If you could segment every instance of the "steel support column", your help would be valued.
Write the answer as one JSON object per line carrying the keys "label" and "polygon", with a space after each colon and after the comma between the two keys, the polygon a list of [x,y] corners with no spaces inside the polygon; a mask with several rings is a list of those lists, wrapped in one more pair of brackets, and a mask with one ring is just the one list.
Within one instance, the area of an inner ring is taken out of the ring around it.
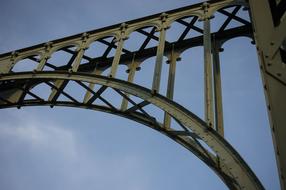
{"label": "steel support column", "polygon": [[123,38],[120,38],[118,42],[117,49],[116,47],[116,52],[113,60],[111,69],[110,73],[110,77],[115,77],[116,75],[116,73],[120,59],[122,52],[124,40]]}
{"label": "steel support column", "polygon": [[86,42],[88,38],[88,36],[85,32],[82,37],[82,41],[80,47],[78,47],[77,51],[77,55],[70,71],[75,72],[78,70],[80,64],[85,51],[88,47],[87,48]]}
{"label": "steel support column", "polygon": [[[249,0],[252,18],[252,23],[255,30],[254,34],[260,63],[261,75],[263,79],[265,95],[266,97],[268,112],[270,120],[270,124],[274,145],[281,187],[282,190],[286,190],[286,119],[285,115],[286,111],[286,71],[285,69],[286,63],[282,61],[281,48],[286,40],[286,20],[285,18],[286,12],[284,12],[284,17],[279,18],[279,23],[276,17],[272,17],[271,13],[276,14],[276,10],[271,8],[268,0]],[[281,1],[273,1],[271,3],[275,4]]]}
{"label": "steel support column", "polygon": [[42,56],[40,62],[37,67],[36,70],[37,71],[42,71],[44,68],[47,61],[51,56],[51,48],[52,44],[50,43],[46,43],[45,48],[44,54]]}
{"label": "steel support column", "polygon": [[[132,60],[132,61],[128,70],[128,82],[133,83],[133,82],[137,68],[138,68],[139,62],[136,60],[135,59],[136,54],[134,54]],[[121,110],[124,111],[127,109],[128,105],[128,100],[124,98],[123,99],[121,105]],[[126,94],[127,97],[130,97],[128,96],[130,95]]]}
{"label": "steel support column", "polygon": [[208,11],[208,3],[204,3],[203,6],[204,12],[205,14],[203,19],[204,31],[204,40],[203,38],[204,44],[204,83],[205,103],[205,119],[209,126],[213,128],[214,128],[214,119],[213,98],[213,84],[212,65],[211,44],[211,38],[210,21],[210,17]]}
{"label": "steel support column", "polygon": [[158,30],[160,31],[159,42],[157,49],[156,58],[155,68],[154,72],[152,88],[153,92],[159,92],[160,86],[161,75],[163,58],[164,54],[165,41],[166,33],[167,28],[164,23],[166,19],[167,15],[166,14],[162,14],[161,16],[162,24],[160,29]]}
{"label": "steel support column", "polygon": [[[86,91],[83,102],[86,103],[88,102],[91,97],[91,95],[92,95],[90,91]],[[98,75],[100,75],[102,72],[102,70],[97,70],[97,69],[93,71],[93,74]],[[90,83],[88,87],[93,90],[95,86],[95,84],[94,83]]]}
{"label": "steel support column", "polygon": [[222,136],[224,136],[223,116],[222,94],[221,81],[220,59],[219,57],[220,47],[218,43],[215,39],[215,36],[214,36],[212,52],[213,58],[213,66],[214,86],[214,96],[215,102],[214,100],[215,108],[215,127],[218,133]]}
{"label": "steel support column", "polygon": [[[168,79],[167,90],[166,97],[170,99],[171,100],[173,100],[174,92],[175,83],[176,65],[177,62],[180,54],[176,52],[174,52],[174,46],[172,47],[171,56],[170,54],[168,62],[169,64],[169,70]],[[164,118],[164,127],[166,128],[170,128],[171,122],[171,116],[167,113],[165,111]]]}

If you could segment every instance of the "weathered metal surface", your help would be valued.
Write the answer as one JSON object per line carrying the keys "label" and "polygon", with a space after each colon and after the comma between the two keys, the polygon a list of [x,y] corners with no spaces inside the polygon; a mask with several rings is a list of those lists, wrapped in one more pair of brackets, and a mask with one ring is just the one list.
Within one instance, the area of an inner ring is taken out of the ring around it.
{"label": "weathered metal surface", "polygon": [[[219,52],[221,46],[225,41],[240,36],[253,37],[252,27],[250,22],[236,15],[244,7],[248,7],[247,2],[242,0],[212,0],[207,3],[194,5],[146,17],[100,29],[91,31],[8,53],[0,55],[0,108],[47,105],[52,106],[73,106],[106,112],[128,118],[150,127],[166,135],[191,151],[216,172],[219,176],[230,189],[264,189],[261,183],[240,156],[227,142],[223,137],[223,120]],[[188,49],[197,46],[204,46],[205,70],[205,104],[206,118],[204,122],[197,116],[173,101],[176,69],[176,64],[181,53]],[[277,147],[282,146],[281,138],[286,136],[285,131],[281,126],[286,123],[282,116],[286,106],[281,105],[283,92],[286,97],[284,74],[269,79],[269,73],[274,75],[283,68],[277,63],[277,49],[281,41],[282,29],[277,29],[273,47],[269,49],[269,44],[260,39],[262,29],[256,26],[261,21],[257,17],[260,9],[268,9],[264,7],[253,7],[258,2],[250,0],[254,22],[254,26],[258,28],[255,36],[259,47],[258,51],[261,56],[267,51],[267,56],[274,60],[275,64],[274,69],[263,65],[262,70],[267,86],[267,96],[269,100],[271,109],[270,114],[281,135],[274,134]],[[152,88],[148,89],[143,86],[139,86],[134,83],[134,78],[141,67],[145,67],[144,60],[155,56],[154,69],[149,71],[153,74]],[[169,69],[166,97],[159,94],[163,61],[164,56],[168,57]],[[133,33],[140,33],[146,37],[139,49],[135,50],[126,49],[125,45]],[[166,41],[167,30],[175,23],[182,25],[185,29],[176,41]],[[101,56],[89,57],[86,53],[87,49],[95,42],[108,46]],[[73,81],[83,89],[84,98],[80,101],[64,90]],[[30,72],[14,71],[15,65],[25,59],[33,60],[37,64]],[[227,17],[217,31],[211,31],[210,25],[212,17],[217,11]],[[71,54],[70,59],[62,65],[58,66],[50,62],[52,56],[61,51]],[[116,94],[122,98],[122,102],[118,107],[102,96],[105,91],[110,89],[114,90]],[[151,104],[164,111],[164,120],[159,122],[156,115],[148,113],[144,108]],[[40,84],[49,86],[51,90],[47,99],[42,98],[32,90]],[[118,80],[118,65],[127,65],[128,81]],[[232,19],[237,21],[242,25],[235,27],[227,27]],[[181,130],[172,129],[171,120],[175,121],[181,126]],[[280,151],[281,174],[285,171],[281,159],[285,157],[285,152]],[[195,37],[187,37],[189,30],[193,30],[201,34]],[[151,40],[157,41],[158,45],[153,47],[147,46]],[[132,100],[131,96],[136,96],[142,100],[138,103]],[[202,29],[194,24],[201,21],[205,24]],[[103,102],[105,106],[95,103],[98,99]],[[61,94],[67,98],[66,102],[60,99]],[[113,49],[115,53],[111,56],[108,56]],[[105,71],[109,71],[107,75],[101,76]],[[230,7],[235,7],[232,11],[226,9]],[[285,20],[280,25],[285,28]],[[208,147],[201,145],[202,140]],[[185,18],[191,18],[190,22],[185,20]],[[264,57],[260,56],[265,63]],[[146,27],[152,29],[147,31]]]}
{"label": "weathered metal surface", "polygon": [[[255,30],[254,34],[260,63],[261,73],[263,79],[265,95],[267,100],[268,111],[270,120],[270,125],[272,133],[277,162],[281,186],[282,190],[286,189],[286,119],[285,115],[286,111],[286,103],[285,99],[286,95],[286,61],[283,62],[283,53],[282,47],[286,40],[286,25],[285,0],[281,1],[254,0],[250,0],[250,5],[252,16],[252,20]],[[271,11],[270,5],[273,6]],[[284,13],[280,12],[284,9]]]}

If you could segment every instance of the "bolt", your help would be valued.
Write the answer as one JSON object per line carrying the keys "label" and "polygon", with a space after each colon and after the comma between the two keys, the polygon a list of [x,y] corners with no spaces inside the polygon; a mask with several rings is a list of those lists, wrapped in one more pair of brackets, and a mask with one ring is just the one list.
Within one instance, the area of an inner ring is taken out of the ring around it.
{"label": "bolt", "polygon": [[164,13],[163,12],[160,16],[160,18],[163,22],[167,20],[166,19],[168,16],[168,14]]}
{"label": "bolt", "polygon": [[209,8],[209,3],[208,2],[204,2],[202,6],[204,8]]}
{"label": "bolt", "polygon": [[82,39],[90,37],[89,36],[89,34],[85,32],[85,33],[82,34]]}
{"label": "bolt", "polygon": [[121,30],[123,30],[127,28],[128,26],[128,24],[124,23],[122,23],[120,27]]}
{"label": "bolt", "polygon": [[157,90],[153,89],[152,89],[151,94],[153,97],[156,93],[157,95]]}
{"label": "bolt", "polygon": [[179,56],[176,60],[177,62],[178,60],[178,62],[182,60],[181,56],[180,58]]}

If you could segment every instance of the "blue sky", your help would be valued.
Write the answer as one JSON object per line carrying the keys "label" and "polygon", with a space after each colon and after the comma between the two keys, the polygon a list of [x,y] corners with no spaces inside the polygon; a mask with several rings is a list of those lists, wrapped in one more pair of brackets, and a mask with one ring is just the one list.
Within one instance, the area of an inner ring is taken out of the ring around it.
{"label": "blue sky", "polygon": [[[130,190],[153,189],[227,189],[217,176],[199,160],[193,155],[182,147],[166,137],[139,124],[125,119],[93,111],[71,108],[26,107],[21,109],[5,109],[0,111],[0,188],[5,190],[36,189],[46,190],[51,189],[57,190],[66,189],[76,190],[81,189],[109,189],[113,188]],[[0,3],[0,54],[51,40],[149,15],[203,1],[177,0],[147,0],[143,1],[127,0],[116,1],[112,0],[87,0],[79,1],[71,0],[51,1],[35,0],[12,0]],[[240,153],[257,175],[267,189],[279,189],[274,156],[264,97],[255,48],[247,38],[237,38],[223,44],[225,51],[221,53],[224,107],[225,130],[227,139]],[[201,117],[203,116],[203,75],[203,56],[201,46],[186,51],[181,55],[182,61],[178,63],[176,83],[175,100]],[[136,79],[138,83],[143,82],[149,74],[143,66]],[[167,69],[166,64],[163,69],[163,73]],[[146,63],[154,61],[150,58]]]}

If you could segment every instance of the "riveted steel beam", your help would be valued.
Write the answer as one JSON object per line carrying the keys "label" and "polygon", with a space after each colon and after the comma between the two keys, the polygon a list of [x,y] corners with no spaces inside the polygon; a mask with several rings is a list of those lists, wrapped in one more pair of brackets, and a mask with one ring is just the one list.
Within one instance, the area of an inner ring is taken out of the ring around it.
{"label": "riveted steel beam", "polygon": [[205,2],[202,6],[202,7],[204,11],[204,15],[202,19],[203,20],[204,30],[204,36],[203,40],[204,44],[204,82],[205,112],[205,119],[209,127],[213,127],[214,129],[214,119],[213,98],[213,82],[212,65],[211,44],[211,34],[210,23],[211,15],[209,12],[209,4]]}
{"label": "riveted steel beam", "polygon": [[220,46],[219,42],[215,39],[215,37],[214,35],[213,42],[212,53],[213,63],[213,67],[214,87],[214,96],[215,116],[215,127],[218,133],[222,136],[224,136],[223,116],[223,107],[222,102],[223,98],[222,97],[221,78],[220,59],[219,54],[220,50]]}
{"label": "riveted steel beam", "polygon": [[254,33],[258,56],[260,63],[261,74],[263,81],[265,95],[267,103],[267,106],[274,146],[279,174],[280,182],[282,190],[286,190],[286,126],[286,119],[285,115],[286,111],[286,103],[285,99],[286,95],[286,62],[283,58],[282,50],[286,41],[286,17],[285,0],[280,1],[260,0],[251,0],[249,1],[251,13],[252,23],[255,30]]}
{"label": "riveted steel beam", "polygon": [[[176,63],[179,59],[180,53],[176,52],[174,52],[174,47],[173,45],[172,51],[167,62],[169,63],[169,70],[168,79],[167,90],[166,97],[172,100],[173,100],[174,95],[175,81],[176,67]],[[169,128],[170,128],[171,122],[171,116],[167,113],[165,111],[164,118],[164,127]]]}

